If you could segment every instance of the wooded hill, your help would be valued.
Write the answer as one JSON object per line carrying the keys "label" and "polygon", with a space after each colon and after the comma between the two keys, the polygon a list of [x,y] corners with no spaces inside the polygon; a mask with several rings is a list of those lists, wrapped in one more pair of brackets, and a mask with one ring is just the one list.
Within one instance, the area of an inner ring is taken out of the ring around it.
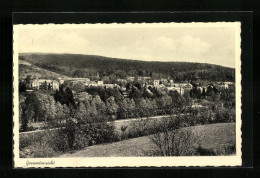
{"label": "wooded hill", "polygon": [[107,77],[112,78],[124,78],[128,76],[149,76],[155,79],[162,78],[171,78],[177,81],[187,81],[200,79],[210,81],[234,81],[235,77],[235,69],[221,66],[217,65],[201,63],[181,62],[151,62],[136,60],[131,60],[91,55],[69,54],[61,54],[39,53],[20,53],[19,56],[19,60],[25,60],[32,64],[44,69],[59,73],[66,76],[75,77],[86,77],[95,78],[97,75],[101,78]]}

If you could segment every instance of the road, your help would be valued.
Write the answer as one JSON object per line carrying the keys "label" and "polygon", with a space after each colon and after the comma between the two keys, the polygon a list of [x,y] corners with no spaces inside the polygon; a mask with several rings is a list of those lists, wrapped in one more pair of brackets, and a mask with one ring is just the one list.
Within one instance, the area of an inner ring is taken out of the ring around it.
{"label": "road", "polygon": [[[112,121],[115,123],[126,122],[139,120],[146,119],[157,119],[165,117],[170,117],[170,115],[162,115],[158,116],[154,116],[148,117],[134,118],[123,119]],[[110,123],[112,122],[108,122],[106,123]]]}
{"label": "road", "polygon": [[[114,124],[116,128],[120,128],[121,126],[125,124],[128,125],[129,125],[129,122],[140,120],[149,119],[158,119],[166,117],[170,117],[170,115],[163,115],[159,116],[146,117],[138,118],[132,118],[126,119],[116,120],[112,122],[106,122],[109,123],[114,123]],[[54,128],[52,129],[45,129],[32,131],[24,132],[20,132],[20,134],[27,134],[41,132],[48,130],[56,130],[60,128]],[[171,116],[175,116],[177,115],[173,115]]]}

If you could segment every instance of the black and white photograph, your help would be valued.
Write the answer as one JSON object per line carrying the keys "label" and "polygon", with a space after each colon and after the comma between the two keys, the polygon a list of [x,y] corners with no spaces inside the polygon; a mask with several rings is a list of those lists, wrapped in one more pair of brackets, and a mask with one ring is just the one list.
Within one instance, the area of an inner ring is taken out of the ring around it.
{"label": "black and white photograph", "polygon": [[242,164],[241,155],[241,75],[240,22],[176,23],[170,23],[68,24],[14,25],[13,42],[13,78],[14,92],[13,102],[14,163],[15,167],[108,167],[127,166],[131,167],[146,166],[238,166]]}

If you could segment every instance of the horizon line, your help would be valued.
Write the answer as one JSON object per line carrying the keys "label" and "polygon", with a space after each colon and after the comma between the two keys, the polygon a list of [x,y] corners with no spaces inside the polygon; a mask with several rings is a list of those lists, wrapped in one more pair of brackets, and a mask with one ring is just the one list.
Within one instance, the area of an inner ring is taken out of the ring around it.
{"label": "horizon line", "polygon": [[38,54],[36,53],[45,54],[56,54],[63,55],[61,54],[75,55],[96,56],[108,58],[110,58],[124,60],[129,60],[145,62],[161,62],[165,63],[168,62],[174,62],[189,63],[193,63],[206,64],[220,66],[224,67],[231,68],[235,69],[235,67],[227,66],[213,63],[199,62],[183,61],[165,61],[167,60],[160,61],[156,61],[154,60],[150,61],[138,59],[129,58],[125,58],[113,57],[101,55],[91,54],[74,53],[68,53],[64,52],[62,53],[46,52],[18,52],[18,56],[20,54]]}

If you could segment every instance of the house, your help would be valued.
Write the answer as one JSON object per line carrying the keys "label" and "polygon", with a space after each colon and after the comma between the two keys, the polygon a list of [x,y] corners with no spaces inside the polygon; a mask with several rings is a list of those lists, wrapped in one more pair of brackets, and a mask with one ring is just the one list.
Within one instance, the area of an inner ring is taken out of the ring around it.
{"label": "house", "polygon": [[174,84],[173,80],[169,80],[170,87],[171,86],[175,85]]}
{"label": "house", "polygon": [[113,88],[116,87],[116,88],[120,88],[120,86],[116,84],[104,84],[103,81],[91,81],[87,84],[84,85],[90,87],[90,86],[97,87]]}
{"label": "house", "polygon": [[134,81],[135,77],[132,77],[130,76],[125,78],[127,79],[125,80],[130,81]]}
{"label": "house", "polygon": [[154,80],[154,84],[153,84],[155,87],[159,85],[160,83],[160,81],[158,80]]}
{"label": "house", "polygon": [[84,85],[89,87],[92,86],[96,87],[100,86],[104,86],[106,85],[102,82],[104,81],[90,81],[88,82]]}
{"label": "house", "polygon": [[129,96],[129,92],[127,91],[122,91],[122,95],[125,97],[128,97]]}
{"label": "house", "polygon": [[235,83],[233,82],[224,82],[225,85],[227,85],[227,88],[230,89],[235,89]]}
{"label": "house", "polygon": [[71,78],[71,81],[77,82],[81,82],[85,84],[90,82],[90,79],[88,78]]}
{"label": "house", "polygon": [[206,93],[207,91],[207,86],[203,86],[201,87],[202,89],[202,93],[203,91],[204,89]]}
{"label": "house", "polygon": [[217,89],[220,90],[228,89],[228,84],[226,83],[221,83],[217,85]]}
{"label": "house", "polygon": [[74,83],[80,82],[84,84],[86,84],[90,82],[90,79],[88,78],[58,78],[59,83],[62,84],[66,81],[70,82],[76,84]]}
{"label": "house", "polygon": [[224,82],[224,84],[230,85],[234,85],[234,82]]}
{"label": "house", "polygon": [[128,97],[129,96],[129,92],[127,91],[125,87],[120,87],[120,90],[122,94],[124,97]]}
{"label": "house", "polygon": [[32,81],[31,86],[32,88],[36,88],[39,89],[39,85],[40,85],[38,80],[36,79]]}
{"label": "house", "polygon": [[103,81],[97,81],[97,85],[103,85],[104,84]]}
{"label": "house", "polygon": [[138,77],[137,79],[138,81],[143,80],[148,80],[152,78],[150,77]]}
{"label": "house", "polygon": [[230,89],[233,89],[234,91],[235,87],[235,83],[231,83],[233,84],[228,84],[228,88]]}
{"label": "house", "polygon": [[197,87],[197,88],[200,92],[201,94],[203,90],[203,88],[202,87]]}
{"label": "house", "polygon": [[120,86],[116,84],[104,84],[105,88],[120,88]]}
{"label": "house", "polygon": [[182,88],[189,90],[190,90],[194,87],[190,84],[185,84],[187,85],[182,85]]}
{"label": "house", "polygon": [[98,85],[98,83],[94,81],[91,81],[86,84],[84,85],[90,87],[92,86],[97,87]]}
{"label": "house", "polygon": [[117,82],[123,83],[127,83],[127,80],[125,79],[117,79]]}
{"label": "house", "polygon": [[64,84],[64,79],[60,78],[58,78],[58,80],[60,84],[60,85]]}
{"label": "house", "polygon": [[31,87],[35,89],[39,89],[47,86],[48,88],[49,86],[54,90],[58,90],[59,88],[59,82],[55,80],[45,79],[36,79],[32,81],[31,86]]}
{"label": "house", "polygon": [[162,84],[167,85],[168,84],[168,80],[163,78],[161,78],[160,81]]}
{"label": "house", "polygon": [[157,89],[164,89],[166,86],[162,84],[160,84],[156,86],[153,86]]}
{"label": "house", "polygon": [[176,83],[172,86],[179,87],[183,87],[188,85],[191,86],[192,89],[192,85],[187,82],[183,82],[181,83]]}

